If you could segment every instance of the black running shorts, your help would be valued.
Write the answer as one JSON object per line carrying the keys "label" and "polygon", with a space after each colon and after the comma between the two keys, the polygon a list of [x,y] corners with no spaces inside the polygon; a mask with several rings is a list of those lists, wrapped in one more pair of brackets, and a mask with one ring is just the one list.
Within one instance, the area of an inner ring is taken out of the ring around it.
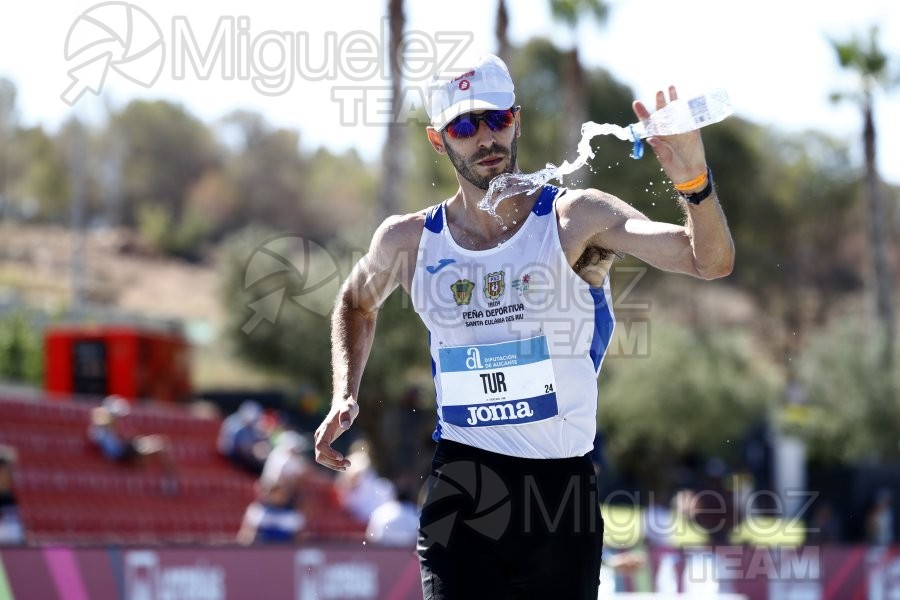
{"label": "black running shorts", "polygon": [[447,440],[440,440],[435,451],[427,497],[422,508],[417,551],[419,556],[425,600],[538,599],[597,600],[603,529],[598,500],[596,476],[589,455],[564,459],[527,459],[497,454]]}

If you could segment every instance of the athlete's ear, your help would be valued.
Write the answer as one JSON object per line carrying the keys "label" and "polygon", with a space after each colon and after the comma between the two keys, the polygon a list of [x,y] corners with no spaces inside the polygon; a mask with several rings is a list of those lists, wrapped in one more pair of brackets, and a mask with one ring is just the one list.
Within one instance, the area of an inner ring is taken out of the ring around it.
{"label": "athlete's ear", "polygon": [[521,110],[517,110],[515,114],[515,118],[516,130],[515,134],[516,138],[520,137],[521,135],[521,124],[520,120],[521,116]]}
{"label": "athlete's ear", "polygon": [[432,126],[428,126],[426,131],[429,141],[437,153],[445,155],[446,151],[441,134]]}

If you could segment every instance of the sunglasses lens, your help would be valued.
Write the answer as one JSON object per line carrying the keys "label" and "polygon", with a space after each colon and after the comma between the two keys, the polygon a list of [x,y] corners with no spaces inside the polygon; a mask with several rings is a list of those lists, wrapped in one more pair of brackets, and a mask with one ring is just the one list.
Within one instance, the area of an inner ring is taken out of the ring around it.
{"label": "sunglasses lens", "polygon": [[473,136],[477,129],[477,124],[472,119],[465,115],[463,115],[455,119],[448,124],[447,129],[449,135],[454,138],[465,138]]}
{"label": "sunglasses lens", "polygon": [[493,131],[499,131],[508,127],[511,126],[514,120],[513,112],[510,110],[506,110],[502,111],[489,111],[484,114],[484,119],[488,126]]}

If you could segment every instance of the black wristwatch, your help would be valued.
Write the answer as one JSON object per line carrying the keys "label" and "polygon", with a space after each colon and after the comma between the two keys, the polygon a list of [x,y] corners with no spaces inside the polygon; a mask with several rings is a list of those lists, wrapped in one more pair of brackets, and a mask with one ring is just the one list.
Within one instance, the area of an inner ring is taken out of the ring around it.
{"label": "black wristwatch", "polygon": [[707,169],[707,185],[701,190],[692,194],[687,194],[680,192],[677,193],[687,202],[691,204],[698,205],[709,196],[713,193],[713,180],[711,170]]}

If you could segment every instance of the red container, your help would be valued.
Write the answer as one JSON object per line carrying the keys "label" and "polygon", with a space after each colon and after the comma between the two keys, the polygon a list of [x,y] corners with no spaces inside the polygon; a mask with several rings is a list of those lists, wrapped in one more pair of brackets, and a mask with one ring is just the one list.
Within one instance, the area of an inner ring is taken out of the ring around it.
{"label": "red container", "polygon": [[45,334],[45,388],[49,393],[95,395],[102,396],[117,394],[129,400],[148,399],[170,402],[185,402],[191,397],[189,345],[180,332],[125,325],[63,325],[48,328]]}

